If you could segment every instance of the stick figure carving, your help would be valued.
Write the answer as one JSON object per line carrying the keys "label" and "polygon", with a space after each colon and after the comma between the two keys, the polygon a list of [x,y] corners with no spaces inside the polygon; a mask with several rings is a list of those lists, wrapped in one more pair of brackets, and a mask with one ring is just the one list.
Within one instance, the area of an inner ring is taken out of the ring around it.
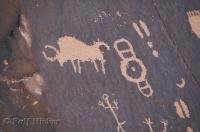
{"label": "stick figure carving", "polygon": [[[145,66],[142,61],[138,58],[137,58],[132,46],[130,42],[127,40],[123,38],[120,39],[114,42],[114,48],[117,52],[118,54],[121,58],[122,59],[120,63],[121,63],[121,66],[120,66],[122,74],[128,81],[136,83],[139,90],[144,96],[148,97],[152,96],[153,92],[152,88],[151,87],[146,78],[147,72],[147,70]],[[136,68],[129,65],[129,62],[133,62],[137,64],[141,69],[141,71],[140,76],[136,77],[133,77],[129,75],[128,70],[129,69],[133,70],[131,71],[136,71]],[[127,48],[128,46],[128,49],[119,50],[121,49],[119,47],[123,45],[124,43]],[[127,55],[128,53],[132,55],[130,57],[126,57],[126,53]]]}
{"label": "stick figure carving", "polygon": [[115,100],[113,101],[113,105],[110,103],[109,96],[108,94],[103,94],[102,99],[103,97],[103,101],[99,101],[98,104],[98,105],[103,107],[105,110],[108,109],[110,110],[114,117],[117,123],[117,131],[120,132],[125,132],[125,129],[124,131],[123,125],[127,122],[125,121],[120,122],[115,111],[116,110],[118,110],[119,109],[117,100]]}
{"label": "stick figure carving", "polygon": [[[45,45],[45,49],[49,48],[50,49],[54,50],[56,53],[57,54],[53,57],[48,57],[44,51],[42,52],[44,56],[45,59],[52,62],[56,60],[58,61],[61,67],[62,67],[65,62],[70,61],[72,64],[74,71],[75,72],[81,73],[81,67],[80,62],[84,62],[89,61],[94,64],[94,66],[97,72],[99,72],[99,69],[97,65],[96,61],[100,61],[101,63],[101,68],[103,73],[105,74],[105,69],[104,65],[106,61],[103,56],[103,52],[101,52],[100,47],[100,46],[104,46],[107,50],[110,50],[110,48],[108,45],[101,41],[94,42],[92,46],[88,45],[81,41],[76,39],[75,37],[64,36],[64,37],[59,38],[57,42],[59,47],[59,50],[54,47],[50,45]],[[75,62],[77,62],[77,67],[75,63]]]}

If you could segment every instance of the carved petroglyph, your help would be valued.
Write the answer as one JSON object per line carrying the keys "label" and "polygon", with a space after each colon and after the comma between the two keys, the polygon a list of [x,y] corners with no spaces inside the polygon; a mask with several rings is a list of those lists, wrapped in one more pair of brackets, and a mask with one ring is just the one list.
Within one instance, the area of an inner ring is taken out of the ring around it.
{"label": "carved petroglyph", "polygon": [[176,86],[180,88],[184,88],[186,83],[185,84],[185,79],[183,78],[181,78],[180,83],[176,83]]}
{"label": "carved petroglyph", "polygon": [[185,102],[180,99],[179,101],[175,101],[174,104],[174,105],[176,108],[176,112],[180,118],[190,118],[190,113],[188,107]]}
{"label": "carved petroglyph", "polygon": [[[118,54],[121,58],[122,59],[120,63],[121,63],[121,66],[120,66],[122,74],[128,81],[136,83],[139,90],[144,96],[148,97],[152,96],[153,92],[152,88],[151,87],[146,78],[147,72],[147,70],[145,66],[142,61],[138,58],[137,58],[132,46],[130,42],[127,40],[123,38],[120,39],[114,42],[114,47]],[[129,63],[129,62],[133,62],[137,64],[141,69],[141,72],[139,77],[135,77],[130,76],[127,70],[130,68],[132,71],[136,71],[136,68],[134,66],[130,66]],[[127,48],[128,45],[128,49],[126,49],[120,50],[119,47],[123,45],[124,43]],[[127,57],[124,55],[128,53],[132,55],[129,57]],[[143,83],[144,85],[141,84]]]}
{"label": "carved petroglyph", "polygon": [[[43,50],[43,54],[46,60],[51,61],[51,62],[57,60],[59,63],[61,67],[62,67],[65,62],[70,61],[72,64],[74,71],[74,72],[81,73],[81,62],[85,62],[88,61],[94,64],[94,66],[97,72],[99,72],[99,69],[96,61],[100,61],[101,65],[101,69],[104,74],[105,74],[105,69],[104,65],[106,61],[103,56],[103,52],[100,51],[100,46],[104,46],[107,50],[110,50],[110,48],[108,45],[101,41],[94,42],[93,45],[90,46],[79,40],[74,37],[65,36],[60,38],[59,38],[57,42],[59,47],[59,50],[58,50],[54,47],[50,45],[46,45],[45,48],[48,48],[54,50],[56,53],[57,54],[53,57],[48,57],[44,51]],[[76,64],[77,62],[77,66]]]}
{"label": "carved petroglyph", "polygon": [[200,11],[198,10],[195,10],[187,12],[188,19],[193,33],[197,35],[198,38],[200,38]]}
{"label": "carved petroglyph", "polygon": [[[145,122],[144,120],[143,123],[148,125],[149,129],[150,132],[154,132],[152,127],[153,121],[152,123],[150,118],[145,118]],[[162,124],[163,124],[163,128],[162,132],[167,132],[167,128],[168,122],[167,120],[163,120],[159,122]]]}
{"label": "carved petroglyph", "polygon": [[[133,27],[140,37],[142,40],[145,36],[143,35],[146,35],[147,38],[150,37],[150,30],[149,30],[147,25],[141,20],[139,20],[139,24],[138,24],[134,22],[132,24]],[[158,58],[159,56],[159,52],[157,50],[153,50],[152,53],[154,57]],[[153,43],[151,41],[147,41],[147,44],[150,49],[153,49]]]}
{"label": "carved petroglyph", "polygon": [[192,128],[191,127],[187,127],[186,132],[194,132]]}
{"label": "carved petroglyph", "polygon": [[103,94],[102,98],[103,100],[98,102],[98,105],[103,107],[103,109],[104,107],[106,111],[107,109],[111,111],[111,112],[114,117],[117,124],[117,131],[120,132],[125,132],[124,127],[123,129],[123,125],[127,122],[125,121],[120,122],[115,111],[116,110],[118,110],[119,109],[117,100],[114,100],[113,103],[115,105],[111,106],[113,105],[111,104],[109,99],[109,95],[105,94]]}
{"label": "carved petroglyph", "polygon": [[96,23],[100,21],[101,22],[105,19],[111,16],[112,15],[108,12],[106,13],[105,11],[101,11],[96,15],[98,16],[94,18],[94,22]]}
{"label": "carved petroglyph", "polygon": [[153,130],[152,126],[153,122],[151,122],[150,118],[145,118],[145,122],[144,120],[143,123],[148,125],[149,129],[150,132],[153,132]]}
{"label": "carved petroglyph", "polygon": [[167,120],[163,120],[159,122],[163,124],[163,128],[162,132],[167,132],[167,128],[168,122]]}

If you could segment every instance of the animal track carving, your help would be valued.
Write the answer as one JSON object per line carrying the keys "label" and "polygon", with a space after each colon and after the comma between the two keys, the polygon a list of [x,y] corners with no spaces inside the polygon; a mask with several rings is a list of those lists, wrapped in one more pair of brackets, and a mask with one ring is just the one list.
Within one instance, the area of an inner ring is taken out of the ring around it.
{"label": "animal track carving", "polygon": [[[94,64],[94,66],[97,72],[99,72],[99,69],[97,65],[96,61],[100,61],[101,65],[101,69],[104,74],[105,74],[105,69],[104,65],[106,61],[103,56],[103,52],[101,52],[100,47],[100,46],[104,46],[107,50],[110,50],[110,48],[108,45],[101,41],[94,42],[93,45],[90,46],[79,40],[74,37],[65,36],[60,38],[59,38],[57,42],[59,47],[59,50],[58,50],[54,47],[50,45],[45,45],[45,49],[49,48],[50,49],[54,50],[56,53],[57,54],[53,57],[48,57],[44,51],[43,52],[45,59],[52,62],[56,60],[58,61],[61,67],[62,67],[65,62],[70,61],[72,64],[74,71],[75,72],[81,73],[81,64],[79,63],[89,61]],[[77,65],[74,63],[77,62]]]}
{"label": "animal track carving", "polygon": [[193,33],[196,34],[199,39],[200,39],[200,11],[198,10],[195,10],[187,12],[188,19]]}
{"label": "animal track carving", "polygon": [[[136,83],[139,90],[144,96],[148,97],[152,96],[153,92],[152,88],[151,87],[146,78],[147,72],[147,70],[145,66],[142,61],[138,58],[137,58],[132,46],[130,42],[127,40],[123,38],[120,39],[114,42],[114,48],[117,52],[118,54],[121,58],[122,59],[120,63],[121,63],[121,66],[120,66],[122,74],[128,81]],[[140,76],[133,77],[129,75],[128,71],[126,71],[130,68],[132,71],[136,71],[136,70],[135,66],[130,66],[129,63],[132,62],[133,62],[142,69],[141,70]],[[120,46],[123,46],[123,44],[126,44],[124,45],[125,47],[126,45],[127,49],[120,50]],[[132,56],[128,57],[125,55],[129,54]]]}
{"label": "animal track carving", "polygon": [[116,110],[118,110],[119,109],[118,104],[118,103],[115,99],[113,102],[114,106],[113,107],[109,100],[109,95],[105,94],[103,94],[102,99],[103,97],[103,101],[99,101],[98,104],[98,105],[103,107],[104,108],[106,109],[104,110],[109,109],[110,110],[114,117],[117,123],[117,131],[120,132],[125,132],[124,127],[123,129],[123,125],[127,122],[125,121],[120,122],[115,111]]}
{"label": "animal track carving", "polygon": [[[148,39],[150,36],[150,32],[147,25],[141,20],[139,20],[139,24],[138,24],[134,22],[132,24],[133,27],[140,37],[142,40],[143,38],[144,40],[145,34]],[[159,56],[159,54],[157,50],[153,50],[152,53],[154,57],[158,58]],[[153,47],[153,42],[149,41],[147,41],[147,43],[148,47],[152,49]]]}
{"label": "animal track carving", "polygon": [[[152,127],[153,121],[152,123],[150,118],[145,118],[145,122],[144,120],[143,123],[148,125],[149,129],[150,132],[154,132]],[[159,122],[162,124],[163,124],[163,128],[162,132],[167,132],[167,128],[168,122],[167,120],[163,120]]]}

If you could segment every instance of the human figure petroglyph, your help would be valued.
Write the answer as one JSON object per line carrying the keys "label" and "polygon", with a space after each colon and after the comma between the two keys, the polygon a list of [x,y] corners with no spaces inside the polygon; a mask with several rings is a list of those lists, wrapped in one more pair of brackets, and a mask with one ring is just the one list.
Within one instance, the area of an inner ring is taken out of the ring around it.
{"label": "human figure petroglyph", "polygon": [[[120,39],[114,42],[114,47],[118,54],[121,58],[122,59],[120,63],[122,64],[120,66],[122,74],[128,81],[136,83],[139,90],[144,96],[148,97],[152,96],[153,92],[152,88],[151,87],[146,78],[147,72],[147,70],[145,66],[142,61],[138,58],[137,58],[132,46],[130,42],[127,40],[123,38]],[[131,67],[129,66],[129,62],[135,62],[140,68],[141,66],[141,72],[139,77],[135,77],[135,78],[129,75],[127,70],[128,70],[130,67],[133,71],[137,69],[135,67]],[[128,49],[119,50],[119,46],[124,44],[125,43],[127,47],[128,45]],[[124,55],[128,53],[132,55],[129,57],[127,57]],[[141,83],[145,83],[144,84],[142,87]]]}
{"label": "human figure petroglyph", "polygon": [[199,39],[200,39],[200,23],[199,25],[200,21],[200,11],[198,10],[195,10],[187,12],[188,19],[193,33],[196,34]]}
{"label": "human figure petroglyph", "polygon": [[58,61],[61,67],[62,67],[65,62],[70,61],[72,64],[74,71],[75,72],[81,73],[81,64],[79,63],[88,61],[92,63],[93,63],[96,71],[99,72],[99,68],[96,61],[100,61],[101,65],[101,69],[104,74],[105,74],[105,69],[104,65],[106,61],[103,56],[103,52],[101,52],[100,47],[100,46],[104,46],[107,50],[110,50],[110,48],[108,45],[101,41],[94,42],[93,45],[90,46],[79,40],[74,37],[65,36],[60,38],[59,38],[57,42],[59,47],[59,49],[57,49],[54,47],[50,45],[45,45],[45,49],[49,48],[50,49],[54,50],[56,53],[57,54],[53,57],[48,57],[44,51],[43,52],[45,59],[52,62],[56,60]]}
{"label": "human figure petroglyph", "polygon": [[[148,39],[150,36],[150,32],[148,27],[145,22],[144,22],[141,20],[139,20],[139,24],[138,24],[134,22],[132,24],[133,27],[137,33],[140,37],[142,40],[143,38],[144,40],[145,34]],[[152,53],[154,57],[158,58],[159,56],[159,54],[157,50],[153,50]],[[149,41],[148,40],[147,44],[149,48],[153,49],[153,42]]]}
{"label": "human figure petroglyph", "polygon": [[[149,129],[150,132],[154,132],[152,127],[153,121],[152,123],[150,118],[145,118],[145,122],[144,120],[143,123],[148,125]],[[167,128],[168,122],[167,120],[161,120],[160,123],[163,124],[163,128],[162,132],[167,132]]]}
{"label": "human figure petroglyph", "polygon": [[125,132],[124,127],[123,129],[123,125],[127,122],[125,121],[120,122],[115,111],[116,110],[118,110],[119,109],[117,100],[114,100],[113,103],[114,104],[113,107],[109,100],[109,95],[105,94],[103,94],[102,99],[103,97],[103,101],[99,101],[98,104],[98,105],[103,107],[104,108],[106,109],[104,110],[109,109],[110,110],[114,117],[117,123],[117,131],[120,132]]}

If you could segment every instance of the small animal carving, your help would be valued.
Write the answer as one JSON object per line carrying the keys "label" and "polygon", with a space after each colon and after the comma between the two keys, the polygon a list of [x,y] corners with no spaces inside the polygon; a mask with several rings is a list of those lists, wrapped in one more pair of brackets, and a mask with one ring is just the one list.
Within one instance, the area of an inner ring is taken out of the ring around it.
{"label": "small animal carving", "polygon": [[[48,48],[54,50],[56,53],[57,54],[53,57],[48,57],[44,51],[43,52],[45,59],[52,62],[56,60],[59,62],[60,66],[63,66],[64,62],[70,61],[72,64],[75,73],[76,72],[81,73],[81,67],[80,62],[84,62],[89,61],[94,64],[94,66],[97,72],[99,72],[99,69],[96,61],[100,61],[101,65],[101,69],[104,74],[105,74],[105,69],[104,65],[106,61],[103,56],[103,52],[100,50],[100,46],[104,46],[107,50],[110,50],[110,48],[108,45],[101,41],[94,42],[93,45],[88,45],[83,42],[79,40],[74,37],[66,36],[59,38],[57,42],[59,47],[59,50],[54,47],[50,45],[45,45],[45,49]],[[77,65],[74,63],[77,62]]]}

